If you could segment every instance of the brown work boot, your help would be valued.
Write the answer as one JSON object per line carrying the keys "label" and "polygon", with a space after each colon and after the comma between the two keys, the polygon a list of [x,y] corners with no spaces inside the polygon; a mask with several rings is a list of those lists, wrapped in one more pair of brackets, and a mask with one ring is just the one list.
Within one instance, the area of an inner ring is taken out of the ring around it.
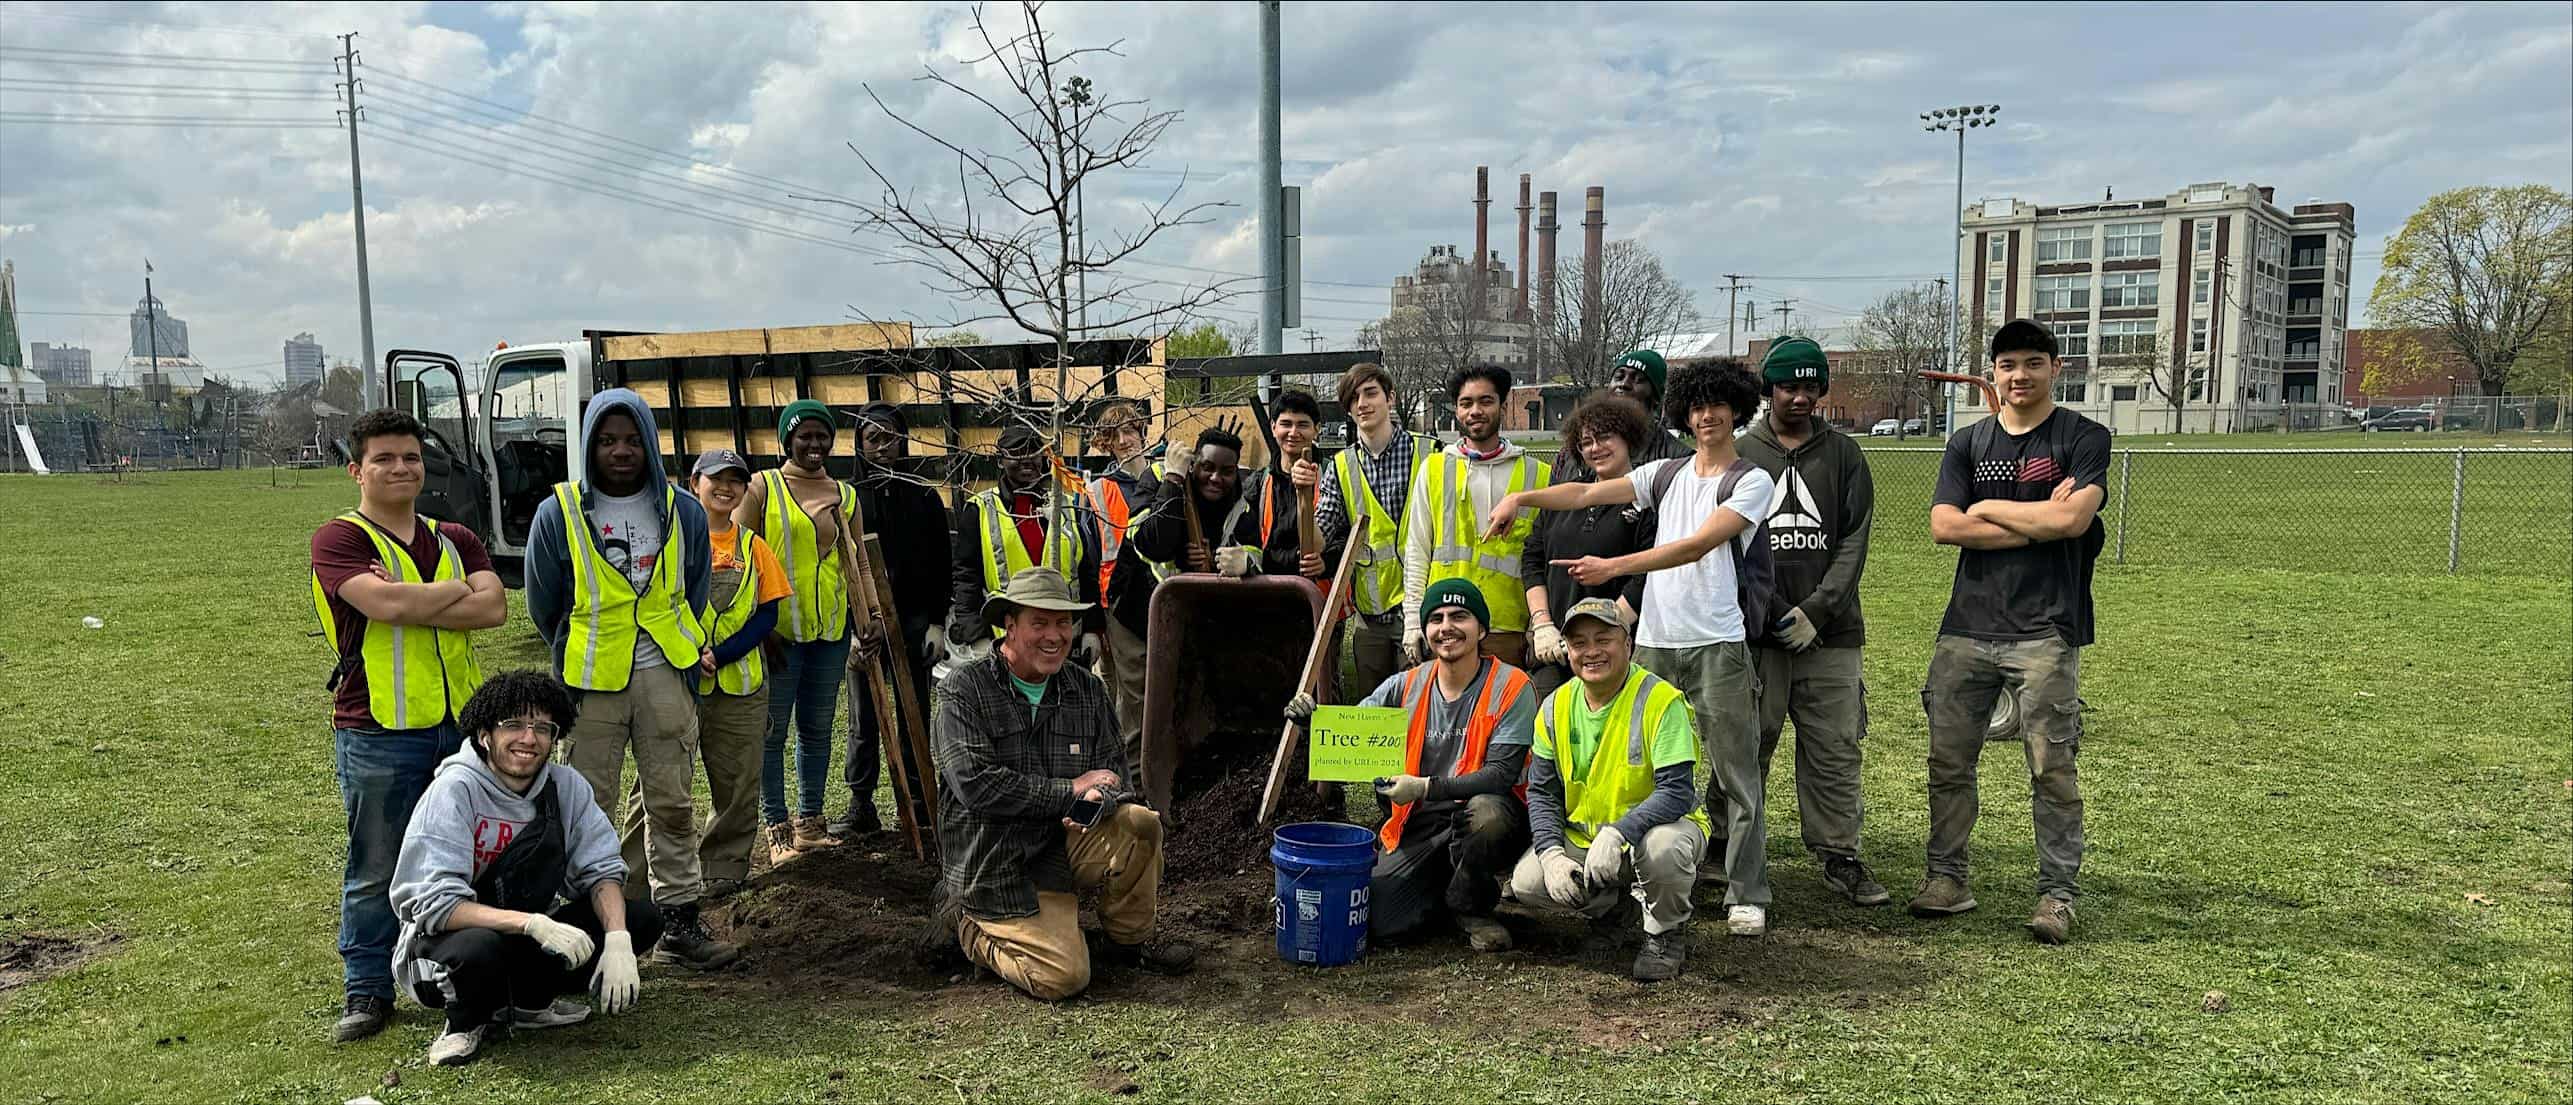
{"label": "brown work boot", "polygon": [[2042,944],[2059,945],[2067,942],[2075,916],[2074,903],[2068,899],[2049,896],[2042,898],[2026,924],[2033,938]]}
{"label": "brown work boot", "polygon": [[1197,955],[1196,947],[1185,942],[1149,937],[1139,944],[1124,944],[1102,936],[1097,943],[1094,959],[1113,966],[1138,967],[1163,975],[1187,974],[1193,968]]}
{"label": "brown work boot", "polygon": [[766,831],[769,859],[772,867],[781,866],[799,857],[801,853],[796,843],[793,827],[789,823],[779,822],[767,826]]}
{"label": "brown work boot", "polygon": [[1910,913],[1920,917],[1938,917],[1959,914],[1976,908],[1977,903],[1963,881],[1951,876],[1935,875],[1926,880],[1919,891],[1906,907]]}
{"label": "brown work boot", "polygon": [[826,831],[824,819],[818,815],[797,818],[793,823],[793,843],[798,850],[812,850],[839,846],[845,842],[839,838],[831,835]]}
{"label": "brown work boot", "polygon": [[1510,950],[1513,946],[1513,938],[1509,930],[1493,917],[1465,915],[1460,914],[1455,917],[1456,924],[1466,935],[1472,948],[1476,951],[1490,953]]}

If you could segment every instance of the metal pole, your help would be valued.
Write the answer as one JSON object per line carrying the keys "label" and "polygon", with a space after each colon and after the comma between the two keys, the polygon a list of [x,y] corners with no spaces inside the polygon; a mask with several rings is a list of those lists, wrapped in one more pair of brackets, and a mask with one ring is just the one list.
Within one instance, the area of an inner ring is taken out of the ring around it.
{"label": "metal pole", "polygon": [[1281,353],[1285,290],[1281,164],[1280,107],[1281,93],[1280,0],[1264,0],[1260,3],[1261,95],[1259,110],[1260,168],[1259,222],[1261,271],[1264,290],[1260,299],[1259,354],[1270,355]]}
{"label": "metal pole", "polygon": [[[1962,293],[1962,199],[1965,162],[1965,126],[1957,127],[1957,168],[1955,198],[1952,212],[1954,223],[1951,244],[1956,282],[1948,315],[1946,354],[1949,371],[1962,372],[1964,361],[1959,347],[1960,337]],[[1955,432],[1955,388],[1953,384],[1942,384],[1946,399],[1943,436]]]}
{"label": "metal pole", "polygon": [[362,349],[361,374],[363,404],[370,410],[382,405],[376,372],[369,275],[358,134],[359,111],[358,102],[359,83],[353,71],[358,57],[353,45],[357,32],[341,35],[344,47],[342,62],[347,98],[346,112],[351,164],[352,205]]}
{"label": "metal pole", "polygon": [[2448,572],[2454,574],[2459,570],[2461,558],[2462,516],[2462,501],[2467,450],[2461,448],[2455,451],[2452,480],[2452,501],[2449,523]]}
{"label": "metal pole", "polygon": [[2120,463],[2118,493],[2118,517],[2115,552],[2115,562],[2122,565],[2125,561],[2125,554],[2128,518],[2131,510],[2129,496],[2133,449],[2120,450]]}

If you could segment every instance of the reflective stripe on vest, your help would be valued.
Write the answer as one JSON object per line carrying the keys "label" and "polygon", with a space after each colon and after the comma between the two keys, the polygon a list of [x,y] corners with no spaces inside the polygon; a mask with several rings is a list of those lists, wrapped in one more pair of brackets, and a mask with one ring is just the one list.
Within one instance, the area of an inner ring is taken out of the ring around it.
{"label": "reflective stripe on vest", "polygon": [[[1125,543],[1132,519],[1132,510],[1123,488],[1113,477],[1103,476],[1087,485],[1098,519],[1100,551],[1099,584],[1102,606],[1107,605],[1109,583],[1119,558],[1125,554]],[[1144,557],[1137,551],[1137,560],[1146,565],[1155,583],[1167,579],[1175,570],[1174,565]],[[1150,468],[1154,481],[1163,478],[1163,467],[1156,461]]]}
{"label": "reflective stripe on vest", "polygon": [[[1451,453],[1441,453],[1425,472],[1423,489],[1435,514],[1432,524],[1433,538],[1424,586],[1448,578],[1463,578],[1478,586],[1491,613],[1490,632],[1525,631],[1529,615],[1521,573],[1521,554],[1534,525],[1536,510],[1523,510],[1502,537],[1484,541],[1480,536],[1485,519],[1477,513],[1467,486],[1468,461]],[[1506,492],[1515,493],[1545,484],[1552,470],[1546,463],[1524,454],[1515,459]]]}
{"label": "reflective stripe on vest", "polygon": [[[773,553],[777,555],[793,591],[785,599],[777,631],[788,640],[799,643],[819,640],[832,641],[846,637],[850,607],[837,542],[828,550],[818,548],[818,536],[813,519],[789,491],[783,471],[774,469],[759,474],[764,486],[763,531]],[[834,481],[840,495],[839,523],[843,528],[857,512],[856,490],[844,482]]]}
{"label": "reflective stripe on vest", "polygon": [[[1656,784],[1648,750],[1672,707],[1689,708],[1681,691],[1639,666],[1630,664],[1628,679],[1604,711],[1600,737],[1588,763],[1575,764],[1576,752],[1571,740],[1576,702],[1587,702],[1581,682],[1568,682],[1554,693],[1543,711],[1543,739],[1550,750],[1564,791],[1565,833],[1570,846],[1588,848],[1595,828],[1613,823],[1651,795]],[[1693,805],[1688,817],[1703,830],[1709,825],[1702,804]],[[1621,743],[1626,751],[1622,758],[1602,753]]]}
{"label": "reflective stripe on vest", "polygon": [[[1016,521],[1001,501],[999,489],[990,489],[976,493],[972,499],[978,510],[984,538],[982,550],[985,599],[1002,592],[1009,577],[1035,564],[1019,535]],[[1050,563],[1077,592],[1080,547],[1077,525],[1048,526],[1046,530]],[[1039,511],[1050,517],[1054,504],[1050,494]],[[989,630],[996,639],[1000,634],[999,626]]]}
{"label": "reflective stripe on vest", "polygon": [[[757,611],[761,579],[753,550],[754,535],[745,527],[735,526],[735,559],[738,582],[729,602],[714,612],[713,624],[707,635],[709,644],[724,641],[748,624]],[[746,696],[759,690],[765,682],[765,661],[762,647],[752,647],[742,657],[717,669],[714,688],[735,696]],[[712,584],[709,595],[710,604],[714,598]]]}
{"label": "reflective stripe on vest", "polygon": [[[1404,601],[1401,559],[1404,542],[1402,520],[1384,507],[1381,495],[1365,479],[1363,466],[1357,458],[1358,446],[1351,446],[1333,458],[1345,518],[1354,518],[1353,504],[1363,505],[1366,522],[1363,534],[1351,534],[1359,543],[1358,562],[1351,576],[1355,605],[1359,613],[1377,617],[1397,609]],[[1435,444],[1418,435],[1412,435],[1415,453],[1405,480],[1414,481],[1435,450]]]}
{"label": "reflective stripe on vest", "polygon": [[[1502,718],[1524,690],[1528,681],[1526,672],[1488,657],[1483,659],[1482,687],[1463,731],[1463,738],[1455,763],[1442,773],[1434,766],[1425,774],[1423,762],[1429,715],[1429,692],[1435,684],[1436,660],[1419,665],[1406,674],[1402,698],[1410,713],[1404,774],[1452,777],[1466,774],[1481,767],[1492,736]],[[1386,852],[1397,850],[1413,804],[1394,805],[1378,836]]]}
{"label": "reflective stripe on vest", "polygon": [[574,689],[614,692],[625,689],[631,677],[638,632],[649,636],[672,668],[685,672],[697,664],[704,637],[703,626],[684,593],[685,564],[673,489],[664,485],[662,503],[663,545],[644,589],[638,593],[623,572],[608,562],[596,546],[577,482],[558,483],[553,491],[565,525],[572,579],[572,607],[568,618],[562,677]]}
{"label": "reflective stripe on vest", "polygon": [[[368,712],[377,725],[396,730],[432,727],[450,719],[480,686],[483,678],[471,645],[469,631],[398,625],[367,619],[358,650],[368,688]],[[460,556],[451,540],[438,529],[435,518],[417,515],[415,525],[429,527],[439,546],[438,560],[427,581],[419,578],[416,566],[402,546],[354,511],[339,516],[358,527],[369,539],[386,574],[396,583],[439,582],[464,579]],[[325,637],[336,656],[345,654],[321,581],[312,578],[312,593]]]}

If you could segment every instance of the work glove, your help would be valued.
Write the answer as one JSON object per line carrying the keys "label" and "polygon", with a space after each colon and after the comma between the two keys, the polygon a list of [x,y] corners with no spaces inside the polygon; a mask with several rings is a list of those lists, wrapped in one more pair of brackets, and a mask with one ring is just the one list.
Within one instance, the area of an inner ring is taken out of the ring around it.
{"label": "work glove", "polygon": [[1374,788],[1378,797],[1390,805],[1407,805],[1419,802],[1425,797],[1429,788],[1429,779],[1415,775],[1397,775],[1388,777],[1379,777],[1374,782]]}
{"label": "work glove", "polygon": [[960,665],[980,662],[990,655],[993,641],[987,634],[976,634],[950,646],[949,659]]}
{"label": "work glove", "polygon": [[1301,692],[1294,696],[1284,708],[1283,713],[1286,718],[1300,724],[1309,722],[1317,707],[1317,702],[1311,693]]}
{"label": "work glove", "polygon": [[1093,663],[1105,655],[1104,641],[1101,634],[1093,632],[1084,634],[1081,639],[1082,658]]}
{"label": "work glove", "polygon": [[1424,661],[1426,654],[1425,632],[1420,628],[1415,626],[1406,628],[1402,643],[1403,651],[1408,665],[1416,665]]}
{"label": "work glove", "polygon": [[612,1015],[627,1012],[636,1004],[639,992],[638,967],[630,933],[620,930],[606,934],[591,981],[591,989],[601,1011]]}
{"label": "work glove", "polygon": [[1618,830],[1612,825],[1601,827],[1595,834],[1585,856],[1583,873],[1588,885],[1595,890],[1616,886],[1624,865],[1624,851],[1626,843]]}
{"label": "work glove", "polygon": [[1216,555],[1216,567],[1221,574],[1233,578],[1244,578],[1257,568],[1258,551],[1248,546],[1235,545],[1218,548]]}
{"label": "work glove", "polygon": [[1538,665],[1552,665],[1564,662],[1567,652],[1565,641],[1559,629],[1551,623],[1536,623],[1531,629],[1529,639],[1532,657]]}
{"label": "work glove", "polygon": [[554,920],[542,914],[530,914],[522,928],[522,933],[533,939],[547,952],[562,960],[567,967],[576,968],[590,957],[595,946],[591,937],[581,929]]}
{"label": "work glove", "polygon": [[1539,858],[1547,896],[1558,905],[1570,909],[1578,909],[1587,904],[1589,897],[1582,864],[1572,859],[1563,848],[1549,848]]}
{"label": "work glove", "polygon": [[1818,639],[1818,631],[1801,607],[1791,607],[1781,621],[1776,633],[1780,642],[1792,651],[1803,652],[1813,647]]}
{"label": "work glove", "polygon": [[933,623],[924,628],[919,646],[920,652],[924,663],[933,665],[946,657],[949,653],[946,635],[943,627]]}

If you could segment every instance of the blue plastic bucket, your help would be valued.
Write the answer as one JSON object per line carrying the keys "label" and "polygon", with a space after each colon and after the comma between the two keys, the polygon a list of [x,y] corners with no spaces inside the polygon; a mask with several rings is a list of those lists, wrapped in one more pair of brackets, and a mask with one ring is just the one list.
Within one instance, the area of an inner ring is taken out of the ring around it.
{"label": "blue plastic bucket", "polygon": [[1338,823],[1317,822],[1286,825],[1276,830],[1270,856],[1275,872],[1275,924],[1278,955],[1289,963],[1326,967],[1348,964],[1364,955],[1370,926],[1370,879],[1376,856],[1376,834],[1362,827]]}

